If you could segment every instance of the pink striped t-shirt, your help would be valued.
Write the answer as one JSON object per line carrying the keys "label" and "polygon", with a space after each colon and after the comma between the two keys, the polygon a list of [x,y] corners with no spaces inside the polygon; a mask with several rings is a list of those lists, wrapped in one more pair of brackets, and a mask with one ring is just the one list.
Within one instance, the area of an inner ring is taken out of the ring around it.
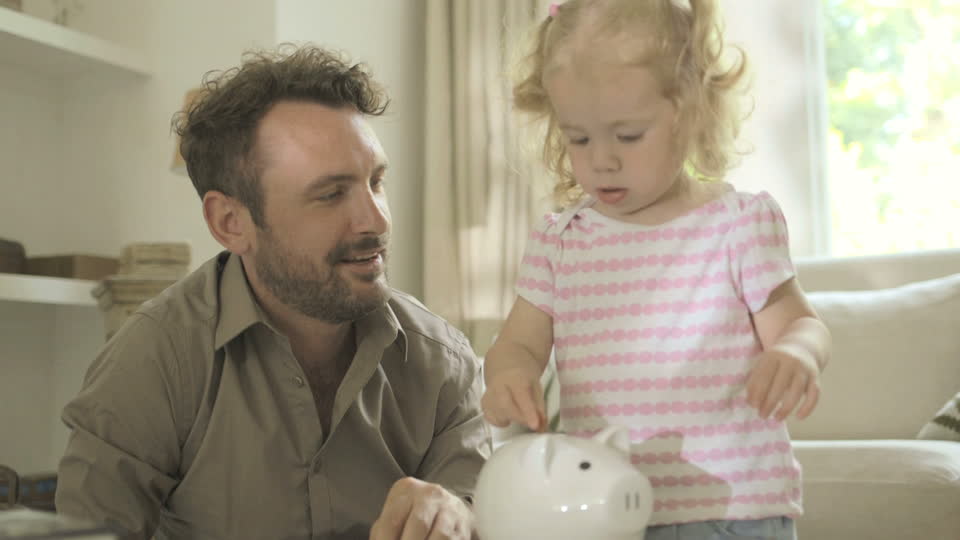
{"label": "pink striped t-shirt", "polygon": [[531,234],[520,271],[518,294],[553,317],[554,346],[561,391],[560,418],[563,431],[587,437],[610,423],[630,426],[633,462],[651,480],[655,497],[652,525],[708,520],[756,519],[774,516],[798,516],[801,512],[801,467],[794,457],[785,423],[763,418],[745,402],[745,379],[761,346],[751,322],[751,314],[763,308],[771,291],[794,276],[784,216],[771,195],[730,191],[703,206],[662,225],[647,226],[622,222],[600,214],[586,201],[562,213],[548,215]]}

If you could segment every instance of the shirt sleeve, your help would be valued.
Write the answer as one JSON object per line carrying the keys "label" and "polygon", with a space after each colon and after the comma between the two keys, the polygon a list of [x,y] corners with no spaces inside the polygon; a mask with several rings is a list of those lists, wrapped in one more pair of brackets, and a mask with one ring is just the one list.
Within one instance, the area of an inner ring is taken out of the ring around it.
{"label": "shirt sleeve", "polygon": [[174,409],[179,391],[175,346],[155,321],[143,315],[134,315],[106,346],[87,372],[81,391],[63,410],[62,420],[72,431],[63,457],[59,465],[56,504],[58,512],[105,524],[132,538],[150,538],[158,524],[161,506],[176,485],[180,454]]}
{"label": "shirt sleeve", "polygon": [[555,214],[549,214],[534,227],[529,236],[524,254],[519,269],[516,289],[517,294],[552,317],[554,316],[555,266],[560,243],[560,231],[557,225],[559,216]]}
{"label": "shirt sleeve", "polygon": [[795,276],[795,272],[789,249],[789,239],[786,220],[777,202],[765,191],[739,201],[740,205],[736,220],[731,225],[728,247],[731,264],[731,274],[738,296],[747,306],[752,314],[764,308],[772,291]]}
{"label": "shirt sleeve", "polygon": [[429,448],[420,465],[416,476],[425,481],[442,485],[445,489],[466,500],[471,501],[478,473],[492,451],[492,438],[490,429],[483,417],[480,405],[483,388],[481,366],[465,337],[461,337],[456,350],[449,350],[451,374],[441,391],[438,402],[435,433]]}

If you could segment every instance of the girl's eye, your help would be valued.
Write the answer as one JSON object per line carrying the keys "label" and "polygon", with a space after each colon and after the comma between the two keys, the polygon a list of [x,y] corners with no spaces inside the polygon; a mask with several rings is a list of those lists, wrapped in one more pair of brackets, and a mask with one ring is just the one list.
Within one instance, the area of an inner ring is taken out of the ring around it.
{"label": "girl's eye", "polygon": [[580,138],[570,138],[569,140],[569,144],[574,145],[581,146],[586,145],[589,140],[588,138],[584,137]]}
{"label": "girl's eye", "polygon": [[629,135],[618,135],[617,137],[620,142],[627,143],[635,142],[641,140],[644,136],[643,132],[639,134]]}

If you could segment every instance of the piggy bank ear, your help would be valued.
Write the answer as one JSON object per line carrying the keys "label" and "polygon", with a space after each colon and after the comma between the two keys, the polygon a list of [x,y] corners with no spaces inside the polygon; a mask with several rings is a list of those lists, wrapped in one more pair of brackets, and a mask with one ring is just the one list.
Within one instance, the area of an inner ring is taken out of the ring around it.
{"label": "piggy bank ear", "polygon": [[548,434],[537,434],[530,436],[534,439],[526,449],[523,456],[523,466],[524,470],[530,470],[548,476],[549,466],[553,459],[555,452],[553,436]]}
{"label": "piggy bank ear", "polygon": [[630,441],[629,430],[623,426],[609,425],[591,438],[600,443],[618,450],[629,455],[631,446]]}

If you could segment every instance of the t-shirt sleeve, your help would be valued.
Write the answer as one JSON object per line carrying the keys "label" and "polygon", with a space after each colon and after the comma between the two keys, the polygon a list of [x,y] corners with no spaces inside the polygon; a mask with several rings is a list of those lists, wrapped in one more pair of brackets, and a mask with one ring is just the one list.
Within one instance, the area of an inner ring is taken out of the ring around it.
{"label": "t-shirt sleeve", "polygon": [[789,240],[786,220],[777,202],[766,191],[741,200],[737,219],[732,225],[728,246],[733,281],[739,298],[747,305],[751,313],[756,313],[764,308],[772,291],[795,276],[795,270],[789,252]]}
{"label": "t-shirt sleeve", "polygon": [[560,232],[558,226],[558,214],[547,214],[533,229],[528,238],[524,255],[519,268],[517,284],[517,294],[552,317],[554,316],[555,266],[560,243]]}

